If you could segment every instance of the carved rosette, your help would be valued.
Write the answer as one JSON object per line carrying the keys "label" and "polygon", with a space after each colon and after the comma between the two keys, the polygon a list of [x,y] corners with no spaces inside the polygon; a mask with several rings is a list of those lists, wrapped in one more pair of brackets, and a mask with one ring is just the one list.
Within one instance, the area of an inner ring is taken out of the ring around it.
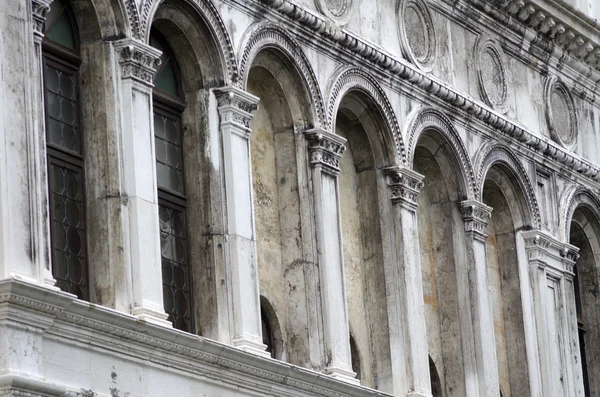
{"label": "carved rosette", "polygon": [[33,27],[33,31],[36,41],[41,41],[44,35],[44,29],[46,14],[50,9],[50,5],[53,0],[32,0],[32,9]]}
{"label": "carved rosette", "polygon": [[546,118],[551,139],[566,148],[571,148],[576,141],[577,127],[577,119],[574,100],[567,86],[559,79],[555,77],[549,77],[546,82],[544,93],[545,95],[544,99],[546,111]]}
{"label": "carved rosette", "polygon": [[320,167],[325,171],[333,175],[337,175],[340,170],[340,160],[342,155],[346,148],[345,146],[346,140],[338,135],[333,134],[321,129],[308,130],[304,133],[308,143],[309,156],[309,160],[312,167]]}
{"label": "carved rosette", "polygon": [[315,0],[316,4],[320,12],[321,12],[330,19],[340,25],[345,25],[348,23],[353,0]]}
{"label": "carved rosette", "polygon": [[404,57],[425,72],[431,72],[436,55],[436,36],[433,21],[426,1],[422,0],[401,0],[397,2],[396,13],[400,27],[398,30],[401,47]]}
{"label": "carved rosette", "polygon": [[506,70],[504,53],[498,42],[490,37],[484,35],[479,37],[474,49],[473,57],[477,73],[478,87],[481,98],[490,106],[496,110],[505,113],[506,112],[507,86]]}
{"label": "carved rosette", "polygon": [[214,90],[217,99],[219,112],[221,120],[221,125],[229,125],[238,128],[236,129],[248,134],[251,132],[250,125],[253,116],[252,114],[258,107],[259,98],[234,86],[229,86]]}
{"label": "carved rosette", "polygon": [[393,203],[408,204],[410,209],[416,210],[417,206],[417,198],[424,185],[422,175],[410,169],[397,167],[389,167],[384,170],[386,181],[391,193],[391,198]]}
{"label": "carved rosette", "polygon": [[116,41],[114,45],[118,55],[121,69],[121,77],[124,79],[132,79],[153,87],[153,80],[156,69],[160,64],[161,51],[154,48],[136,39],[128,38]]}
{"label": "carved rosette", "polygon": [[486,229],[492,214],[492,208],[476,200],[466,200],[461,203],[461,209],[466,232],[471,233],[477,238],[485,240],[487,238]]}

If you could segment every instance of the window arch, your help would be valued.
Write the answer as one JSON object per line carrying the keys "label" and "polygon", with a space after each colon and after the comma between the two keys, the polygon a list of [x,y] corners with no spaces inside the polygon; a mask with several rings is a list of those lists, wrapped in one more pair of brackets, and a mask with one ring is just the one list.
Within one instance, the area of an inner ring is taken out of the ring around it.
{"label": "window arch", "polygon": [[43,47],[43,62],[47,171],[48,177],[51,244],[52,272],[58,286],[61,290],[75,294],[79,299],[90,300],[90,284],[87,260],[86,237],[84,150],[82,129],[80,123],[80,105],[79,68],[81,63],[77,25],[69,4],[61,0],[54,0],[46,19]]}
{"label": "window arch", "polygon": [[262,340],[263,344],[267,346],[266,351],[270,353],[271,357],[279,360],[283,360],[283,339],[276,312],[270,302],[264,296],[260,296],[260,306],[261,322]]}
{"label": "window arch", "polygon": [[185,103],[181,96],[179,69],[172,51],[161,34],[155,30],[151,30],[150,45],[162,51],[161,62],[154,78],[153,107],[157,184],[158,193],[164,309],[175,328],[189,332],[194,332],[192,300],[192,285],[189,265],[187,212],[188,208],[185,181],[183,155],[182,115],[185,108]]}

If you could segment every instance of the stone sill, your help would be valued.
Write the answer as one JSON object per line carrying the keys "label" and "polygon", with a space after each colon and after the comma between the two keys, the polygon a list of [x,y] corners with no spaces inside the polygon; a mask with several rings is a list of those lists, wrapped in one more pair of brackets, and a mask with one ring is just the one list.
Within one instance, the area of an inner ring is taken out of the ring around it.
{"label": "stone sill", "polygon": [[[166,367],[196,374],[216,383],[227,384],[236,389],[252,389],[250,385],[261,384],[261,389],[270,390],[277,395],[304,396],[371,396],[390,397],[386,393],[336,380],[327,375],[272,359],[260,357],[203,337],[144,322],[133,316],[77,299],[72,295],[12,278],[0,281],[0,328],[10,326],[28,328],[32,326],[39,328],[46,338],[52,338],[66,344],[84,343],[109,355],[117,353],[139,359],[147,359]],[[2,377],[0,381],[2,388],[9,388],[11,383],[24,383],[19,380],[27,379],[27,373],[22,376]],[[41,384],[36,388],[59,390],[68,388],[34,380],[30,381]]]}

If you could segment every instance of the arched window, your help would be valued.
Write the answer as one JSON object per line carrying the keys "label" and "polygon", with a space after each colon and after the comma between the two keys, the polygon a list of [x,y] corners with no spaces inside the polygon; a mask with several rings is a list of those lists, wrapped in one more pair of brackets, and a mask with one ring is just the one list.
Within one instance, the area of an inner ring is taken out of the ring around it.
{"label": "arched window", "polygon": [[575,265],[574,270],[575,277],[573,281],[575,292],[576,311],[577,315],[578,333],[582,368],[583,372],[584,391],[586,397],[590,397],[590,390],[588,368],[586,353],[585,339],[586,333],[586,325],[584,321],[584,317],[582,307],[578,271]]}
{"label": "arched window", "polygon": [[75,294],[78,298],[88,300],[90,296],[86,246],[85,184],[84,171],[84,152],[82,130],[80,123],[79,70],[80,64],[78,30],[70,6],[61,0],[54,0],[46,19],[43,49],[45,119],[50,218],[52,271],[58,287],[64,291]]}
{"label": "arched window", "polygon": [[430,376],[432,396],[435,397],[443,397],[442,390],[441,380],[436,367],[431,357],[429,357],[429,362]]}
{"label": "arched window", "polygon": [[260,298],[260,306],[261,322],[262,340],[263,344],[267,346],[266,351],[270,353],[271,357],[279,360],[283,359],[283,341],[278,319],[275,311],[269,300],[262,296]]}
{"label": "arched window", "polygon": [[162,51],[161,62],[154,79],[155,88],[153,94],[155,146],[160,229],[164,308],[175,328],[194,333],[191,278],[188,255],[188,247],[187,202],[183,158],[182,114],[185,108],[185,103],[181,96],[180,81],[177,64],[172,52],[165,40],[157,31],[153,30],[151,34],[150,45]]}
{"label": "arched window", "polygon": [[355,341],[352,335],[350,335],[350,341],[351,361],[352,371],[356,373],[356,378],[360,381],[362,380],[361,365],[361,363],[358,349]]}

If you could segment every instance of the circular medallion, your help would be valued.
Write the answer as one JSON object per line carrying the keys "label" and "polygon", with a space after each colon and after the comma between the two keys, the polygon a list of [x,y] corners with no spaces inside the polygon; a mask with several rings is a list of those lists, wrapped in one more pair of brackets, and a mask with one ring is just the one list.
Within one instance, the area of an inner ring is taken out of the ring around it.
{"label": "circular medallion", "polygon": [[479,93],[481,97],[487,104],[495,109],[504,113],[507,94],[507,88],[505,68],[504,54],[502,49],[498,43],[489,37],[480,37],[477,42],[475,47],[474,54],[475,63],[477,72]]}
{"label": "circular medallion", "polygon": [[568,147],[572,146],[576,140],[577,123],[574,102],[570,92],[564,83],[555,77],[549,77],[546,86],[545,94],[546,110],[546,114],[549,132],[552,139],[563,146]]}
{"label": "circular medallion", "polygon": [[352,0],[316,0],[316,4],[318,8],[321,12],[332,20],[336,22],[341,25],[345,25],[348,21],[350,16],[350,11],[352,4]]}
{"label": "circular medallion", "polygon": [[401,0],[398,4],[397,12],[398,20],[400,27],[399,32],[402,51],[405,57],[424,71],[430,71],[435,57],[435,47],[436,49],[435,35],[431,15],[426,3],[422,0]]}

